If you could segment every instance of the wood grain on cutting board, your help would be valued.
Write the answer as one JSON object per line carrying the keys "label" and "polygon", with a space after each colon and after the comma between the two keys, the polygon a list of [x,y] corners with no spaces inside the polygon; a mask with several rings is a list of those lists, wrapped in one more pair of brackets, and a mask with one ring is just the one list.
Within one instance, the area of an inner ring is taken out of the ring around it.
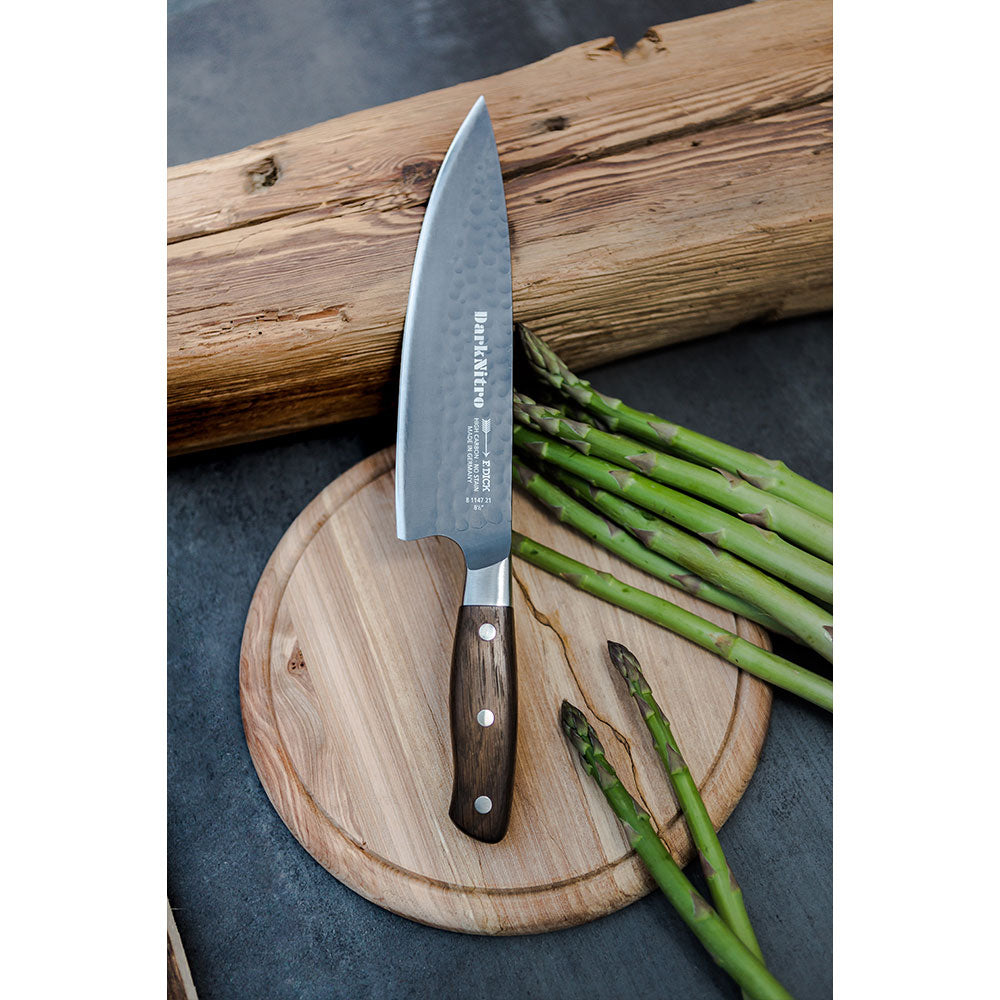
{"label": "wood grain on cutting board", "polygon": [[[241,695],[247,740],[264,788],[293,834],[316,859],[346,885],[385,908],[430,925],[474,933],[508,934],[568,927],[617,909],[651,890],[651,882],[593,782],[581,771],[558,725],[559,704],[566,697],[590,714],[612,762],[682,862],[691,856],[691,844],[640,716],[607,659],[606,640],[621,640],[638,654],[673,727],[715,823],[720,826],[737,802],[753,772],[766,732],[771,700],[767,686],[673,634],[585,594],[523,562],[515,562],[514,599],[518,660],[519,732],[514,801],[509,831],[499,844],[482,844],[463,835],[447,818],[452,772],[448,712],[448,677],[453,632],[464,581],[463,556],[452,542],[436,538],[404,543],[395,538],[393,452],[388,449],[362,462],[327,487],[289,528],[263,573],[248,615],[241,660]],[[551,520],[527,498],[514,494],[515,528],[766,644],[761,630],[646,576]]]}

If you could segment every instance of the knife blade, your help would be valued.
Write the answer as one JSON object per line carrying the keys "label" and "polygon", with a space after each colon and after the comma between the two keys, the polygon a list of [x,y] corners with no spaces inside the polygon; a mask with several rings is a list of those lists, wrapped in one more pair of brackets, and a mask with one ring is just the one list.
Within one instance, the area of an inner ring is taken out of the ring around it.
{"label": "knife blade", "polygon": [[506,834],[511,808],[517,724],[516,661],[510,587],[513,337],[510,249],[503,181],[494,134],[484,98],[480,96],[458,130],[443,161],[430,196],[416,249],[403,334],[396,455],[396,536],[407,541],[438,534],[458,543],[466,559],[464,602],[458,612],[451,665],[450,716],[454,777],[449,815],[458,828],[475,839],[494,844]]}

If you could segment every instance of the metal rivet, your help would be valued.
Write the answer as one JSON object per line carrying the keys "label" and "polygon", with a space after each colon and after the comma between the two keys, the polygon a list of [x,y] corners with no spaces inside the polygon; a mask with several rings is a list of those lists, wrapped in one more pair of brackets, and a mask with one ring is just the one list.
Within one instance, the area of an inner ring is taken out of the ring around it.
{"label": "metal rivet", "polygon": [[488,709],[481,709],[477,715],[477,720],[480,725],[484,727],[491,726],[495,720],[494,713]]}
{"label": "metal rivet", "polygon": [[476,798],[474,802],[474,807],[478,813],[485,814],[491,811],[492,807],[492,800],[487,796],[483,795]]}
{"label": "metal rivet", "polygon": [[482,640],[489,641],[493,640],[497,633],[496,627],[490,623],[485,623],[480,626],[478,634]]}

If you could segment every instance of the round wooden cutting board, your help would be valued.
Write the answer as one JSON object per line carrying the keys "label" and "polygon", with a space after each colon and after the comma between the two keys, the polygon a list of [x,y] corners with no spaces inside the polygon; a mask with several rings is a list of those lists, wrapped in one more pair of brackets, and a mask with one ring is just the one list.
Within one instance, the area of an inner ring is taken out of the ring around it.
{"label": "round wooden cutting board", "polygon": [[[252,600],[242,644],[240,683],[245,733],[258,774],[276,810],[307,851],[338,879],[379,906],[426,924],[464,932],[495,934],[535,932],[575,925],[620,908],[650,891],[653,886],[594,782],[582,772],[557,722],[564,697],[587,711],[625,785],[641,800],[677,858],[689,860],[692,846],[637,709],[608,662],[606,640],[622,641],[637,654],[666,713],[717,826],[734,808],[754,770],[767,729],[771,700],[768,687],[683,639],[581,592],[521,561],[515,561],[513,590],[518,666],[519,726],[514,802],[508,834],[499,844],[482,844],[462,834],[447,817],[452,775],[448,698],[452,637],[464,583],[464,559],[456,545],[439,537],[406,543],[395,538],[393,450],[388,449],[362,462],[330,484],[296,519],[274,551]],[[520,531],[693,610],[763,645],[762,630],[654,580],[556,523],[524,496],[515,492],[513,523]]]}

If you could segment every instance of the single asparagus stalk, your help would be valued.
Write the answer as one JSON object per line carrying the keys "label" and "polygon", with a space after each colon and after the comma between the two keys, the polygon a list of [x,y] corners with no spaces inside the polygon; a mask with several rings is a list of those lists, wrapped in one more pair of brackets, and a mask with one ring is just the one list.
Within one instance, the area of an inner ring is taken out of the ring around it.
{"label": "single asparagus stalk", "polygon": [[637,702],[675,793],[699,856],[713,902],[720,916],[746,947],[763,962],[761,950],[746,910],[742,892],[729,866],[703,800],[671,730],[670,724],[657,703],[636,657],[624,645],[609,641],[608,648],[612,663],[625,680],[630,693]]}
{"label": "single asparagus stalk", "polygon": [[626,584],[607,573],[598,571],[516,532],[512,532],[512,553],[584,591],[643,617],[699,645],[749,673],[799,696],[832,712],[833,690],[832,682],[785,659],[752,644],[731,632],[657,596]]}
{"label": "single asparagus stalk", "polygon": [[624,827],[631,847],[635,850],[664,894],[713,959],[755,1000],[791,1000],[790,995],[761,962],[740,940],[685,876],[653,829],[649,815],[641,809],[622,783],[605,755],[603,747],[585,715],[567,701],[562,702],[560,718],[563,730],[579,756],[585,770],[597,783],[607,801]]}
{"label": "single asparagus stalk", "polygon": [[646,444],[626,436],[605,431],[588,422],[574,420],[553,407],[541,405],[521,393],[514,393],[514,407],[526,416],[529,426],[574,447],[582,453],[604,459],[733,512],[745,521],[776,532],[787,540],[828,561],[833,559],[832,523],[782,498],[759,489],[732,473],[722,469],[710,469],[652,448]]}
{"label": "single asparagus stalk", "polygon": [[562,415],[602,430],[606,429],[597,416],[584,408],[575,404],[571,399],[557,391],[545,382],[535,382],[532,387],[532,396],[535,400],[543,405],[556,410]]}
{"label": "single asparagus stalk", "polygon": [[724,469],[741,477],[756,487],[786,499],[833,523],[833,496],[831,492],[790,470],[781,462],[763,458],[664,420],[657,415],[633,409],[617,399],[601,394],[567,367],[553,350],[521,324],[516,325],[529,360],[539,378],[599,417],[609,430],[620,431],[708,467]]}
{"label": "single asparagus stalk", "polygon": [[569,493],[594,507],[613,522],[623,527],[646,547],[668,559],[675,561],[702,578],[755,605],[778,621],[801,641],[832,662],[833,656],[833,619],[829,612],[754,566],[663,520],[623,498],[594,486],[559,468],[547,468],[546,473]]}
{"label": "single asparagus stalk", "polygon": [[557,519],[572,526],[582,534],[639,568],[675,587],[759,624],[768,629],[786,635],[791,635],[780,623],[748,602],[725,591],[689,572],[685,568],[649,549],[617,525],[596,513],[555,486],[515,455],[513,459],[513,479],[549,509]]}
{"label": "single asparagus stalk", "polygon": [[554,441],[525,425],[526,414],[516,406],[513,414],[522,422],[514,424],[513,439],[515,445],[541,459],[582,477],[601,488],[625,497],[699,535],[716,546],[730,551],[805,592],[826,601],[833,600],[832,565],[793,546],[776,534],[746,523],[727,513],[629,470],[623,469],[603,460],[582,453],[570,446]]}

